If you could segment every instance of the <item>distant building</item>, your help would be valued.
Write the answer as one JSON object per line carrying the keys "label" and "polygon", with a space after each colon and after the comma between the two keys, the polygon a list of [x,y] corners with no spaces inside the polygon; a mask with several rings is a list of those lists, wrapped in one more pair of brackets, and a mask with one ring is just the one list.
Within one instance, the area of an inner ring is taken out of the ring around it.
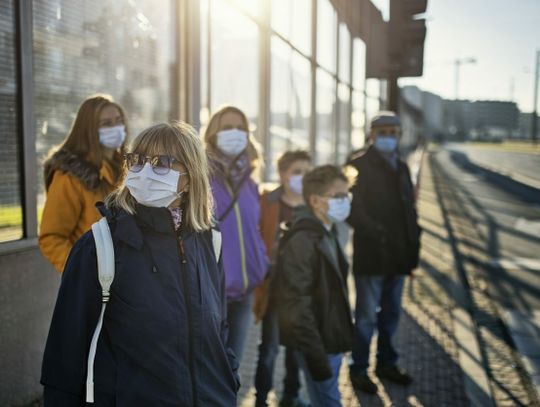
{"label": "distant building", "polygon": [[[402,89],[403,106],[410,105],[414,106],[422,112],[423,118],[420,128],[415,131],[427,138],[435,139],[474,140],[497,140],[515,137],[520,134],[520,112],[515,102],[495,101],[446,100],[435,94],[423,91],[414,86],[407,86]],[[530,118],[529,120],[529,134],[530,132]],[[402,115],[407,113],[402,111]]]}

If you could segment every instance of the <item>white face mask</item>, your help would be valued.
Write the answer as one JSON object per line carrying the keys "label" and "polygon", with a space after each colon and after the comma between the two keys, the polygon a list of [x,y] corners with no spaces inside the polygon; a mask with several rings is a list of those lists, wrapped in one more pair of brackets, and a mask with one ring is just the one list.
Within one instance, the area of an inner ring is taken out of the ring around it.
{"label": "white face mask", "polygon": [[103,127],[98,129],[100,143],[105,147],[113,149],[117,149],[122,145],[126,137],[125,128],[124,124],[112,127]]}
{"label": "white face mask", "polygon": [[302,183],[303,175],[301,174],[294,174],[296,175],[291,175],[289,179],[289,186],[292,192],[296,194],[302,194],[303,188]]}
{"label": "white face mask", "polygon": [[237,156],[247,148],[248,142],[247,132],[241,130],[235,129],[228,130],[224,130],[217,133],[217,141],[216,141],[218,149],[225,154],[231,156]]}
{"label": "white face mask", "polygon": [[327,216],[331,222],[336,223],[342,222],[346,220],[350,214],[351,208],[351,202],[349,198],[343,197],[345,198],[332,198],[328,200],[328,207]]}
{"label": "white face mask", "polygon": [[178,184],[180,176],[187,174],[171,169],[166,175],[161,175],[155,174],[150,164],[146,163],[140,172],[133,172],[129,171],[125,179],[125,185],[137,202],[143,205],[151,207],[168,207],[174,201],[181,196],[183,192],[177,192]]}

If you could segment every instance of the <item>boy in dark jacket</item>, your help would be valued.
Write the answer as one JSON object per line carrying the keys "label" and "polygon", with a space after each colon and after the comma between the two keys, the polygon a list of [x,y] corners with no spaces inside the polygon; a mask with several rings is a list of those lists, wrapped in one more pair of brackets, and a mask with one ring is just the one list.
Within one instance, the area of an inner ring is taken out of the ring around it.
{"label": "boy in dark jacket", "polygon": [[305,374],[309,397],[313,407],[328,407],[341,406],[338,378],[342,359],[342,353],[351,350],[353,330],[346,283],[348,263],[336,236],[335,223],[340,222],[348,217],[350,210],[350,203],[347,178],[336,166],[327,165],[315,168],[303,177],[303,194],[307,207],[296,217],[291,229],[286,232],[281,241],[278,260],[277,281],[278,308],[281,343],[295,350],[300,366]]}

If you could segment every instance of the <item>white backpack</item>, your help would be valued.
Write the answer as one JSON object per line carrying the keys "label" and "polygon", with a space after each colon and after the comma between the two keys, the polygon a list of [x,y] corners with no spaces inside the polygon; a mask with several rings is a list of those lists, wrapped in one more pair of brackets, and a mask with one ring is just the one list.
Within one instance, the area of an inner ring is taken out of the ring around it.
{"label": "white backpack", "polygon": [[[92,225],[92,230],[95,242],[97,258],[98,273],[98,277],[102,290],[102,305],[101,312],[92,339],[88,358],[86,388],[86,402],[90,403],[94,403],[94,364],[96,353],[98,340],[102,327],[105,310],[110,296],[110,288],[114,279],[115,271],[115,262],[114,249],[110,229],[106,218],[104,217]],[[222,237],[219,231],[212,229],[212,240],[216,261],[218,261],[221,253]]]}

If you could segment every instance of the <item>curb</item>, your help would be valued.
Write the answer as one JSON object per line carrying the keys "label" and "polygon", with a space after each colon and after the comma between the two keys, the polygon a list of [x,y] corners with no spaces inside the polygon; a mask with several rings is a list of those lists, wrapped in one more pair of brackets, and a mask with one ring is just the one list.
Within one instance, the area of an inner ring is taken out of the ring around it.
{"label": "curb", "polygon": [[483,169],[496,174],[500,176],[506,177],[517,183],[529,188],[540,190],[540,180],[535,179],[522,174],[510,171],[490,165],[468,157],[469,161],[474,165],[483,168]]}

